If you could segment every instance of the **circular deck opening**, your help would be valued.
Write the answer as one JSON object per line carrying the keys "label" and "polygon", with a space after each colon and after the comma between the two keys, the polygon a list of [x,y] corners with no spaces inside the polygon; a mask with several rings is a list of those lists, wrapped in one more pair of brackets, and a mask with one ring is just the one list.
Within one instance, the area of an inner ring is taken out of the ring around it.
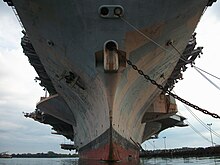
{"label": "circular deck opening", "polygon": [[100,10],[100,14],[104,16],[107,16],[109,13],[109,9],[106,7],[102,7]]}
{"label": "circular deck opening", "polygon": [[123,13],[123,9],[121,7],[117,7],[114,9],[114,13],[115,15],[120,17],[120,15],[121,17]]}

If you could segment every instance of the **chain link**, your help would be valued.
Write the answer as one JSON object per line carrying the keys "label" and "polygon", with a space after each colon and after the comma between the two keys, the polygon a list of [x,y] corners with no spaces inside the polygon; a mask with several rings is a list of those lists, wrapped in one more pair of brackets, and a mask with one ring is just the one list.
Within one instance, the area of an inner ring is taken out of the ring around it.
{"label": "chain link", "polygon": [[206,110],[201,108],[198,106],[191,103],[184,99],[173,93],[167,89],[167,90],[161,85],[156,82],[156,81],[152,79],[141,70],[129,60],[126,59],[127,64],[129,65],[135,70],[148,81],[149,81],[154,85],[156,86],[164,92],[183,103],[205,114],[212,116],[213,118],[217,118],[220,119],[220,116],[214,113],[212,113]]}

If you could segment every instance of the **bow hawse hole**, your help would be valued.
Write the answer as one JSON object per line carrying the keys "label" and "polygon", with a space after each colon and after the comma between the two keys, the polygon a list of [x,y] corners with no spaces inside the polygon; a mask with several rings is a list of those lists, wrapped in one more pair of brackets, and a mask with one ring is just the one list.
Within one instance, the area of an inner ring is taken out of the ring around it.
{"label": "bow hawse hole", "polygon": [[105,46],[107,50],[108,49],[110,51],[117,50],[117,46],[115,42],[111,41],[107,42]]}

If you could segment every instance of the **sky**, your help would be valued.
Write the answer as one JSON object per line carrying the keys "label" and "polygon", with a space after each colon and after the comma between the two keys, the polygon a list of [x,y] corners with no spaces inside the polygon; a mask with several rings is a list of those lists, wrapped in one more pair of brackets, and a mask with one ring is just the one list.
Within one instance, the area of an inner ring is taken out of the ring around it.
{"label": "sky", "polygon": [[[38,76],[33,68],[29,63],[27,57],[23,54],[20,42],[22,35],[20,26],[12,10],[2,1],[0,1],[0,152],[7,151],[10,153],[35,153],[53,151],[59,153],[69,153],[69,151],[61,150],[59,144],[65,142],[70,142],[63,137],[56,135],[51,135],[51,127],[46,125],[35,122],[31,119],[26,119],[21,112],[31,112],[35,110],[35,105],[44,94],[43,88],[33,79]],[[211,7],[207,9],[200,22],[196,30],[197,34],[197,46],[204,46],[203,55],[195,61],[196,66],[220,78],[220,55],[219,51],[220,43],[220,0]],[[184,80],[178,82],[174,90],[177,95],[203,108],[220,115],[220,91],[205,79],[193,68],[189,66],[187,70],[183,75]],[[199,135],[189,126],[182,128],[175,127],[166,130],[159,134],[159,138],[145,142],[142,146],[147,149],[163,149],[166,143],[166,148],[197,147],[207,147],[211,145],[211,142],[206,140]],[[182,103],[177,101],[179,111],[196,130],[202,134],[206,138],[210,140],[210,132],[195,119]],[[220,134],[220,119],[216,119],[195,110],[191,109],[206,125],[212,123],[211,129]],[[207,75],[205,75],[217,85],[220,86],[220,80]],[[220,145],[220,138],[213,135],[213,142]]]}

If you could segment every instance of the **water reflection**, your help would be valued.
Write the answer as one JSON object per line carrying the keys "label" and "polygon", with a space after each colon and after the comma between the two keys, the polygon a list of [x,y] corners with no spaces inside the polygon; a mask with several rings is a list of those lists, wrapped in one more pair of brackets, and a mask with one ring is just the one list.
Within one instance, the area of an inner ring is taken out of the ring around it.
{"label": "water reflection", "polygon": [[101,161],[87,160],[79,160],[78,163],[80,165],[138,165],[141,163],[138,161],[132,160],[128,161],[124,161],[120,162],[121,161],[117,162],[111,162]]}
{"label": "water reflection", "polygon": [[74,158],[76,159],[62,159],[60,163],[60,165],[78,165],[78,158]]}
{"label": "water reflection", "polygon": [[220,163],[220,156],[216,156],[218,157],[205,157],[177,158],[141,158],[140,161],[136,162],[132,161],[124,162],[116,162],[110,163],[103,161],[90,161],[92,160],[87,161],[83,160],[79,160],[78,158],[20,158],[4,159],[0,159],[0,165],[178,165],[199,165],[203,164],[212,165],[219,165]]}
{"label": "water reflection", "polygon": [[124,162],[108,162],[104,161],[90,160],[74,159],[63,159],[60,164],[63,165],[139,165],[140,163],[140,161],[136,161],[132,160]]}

